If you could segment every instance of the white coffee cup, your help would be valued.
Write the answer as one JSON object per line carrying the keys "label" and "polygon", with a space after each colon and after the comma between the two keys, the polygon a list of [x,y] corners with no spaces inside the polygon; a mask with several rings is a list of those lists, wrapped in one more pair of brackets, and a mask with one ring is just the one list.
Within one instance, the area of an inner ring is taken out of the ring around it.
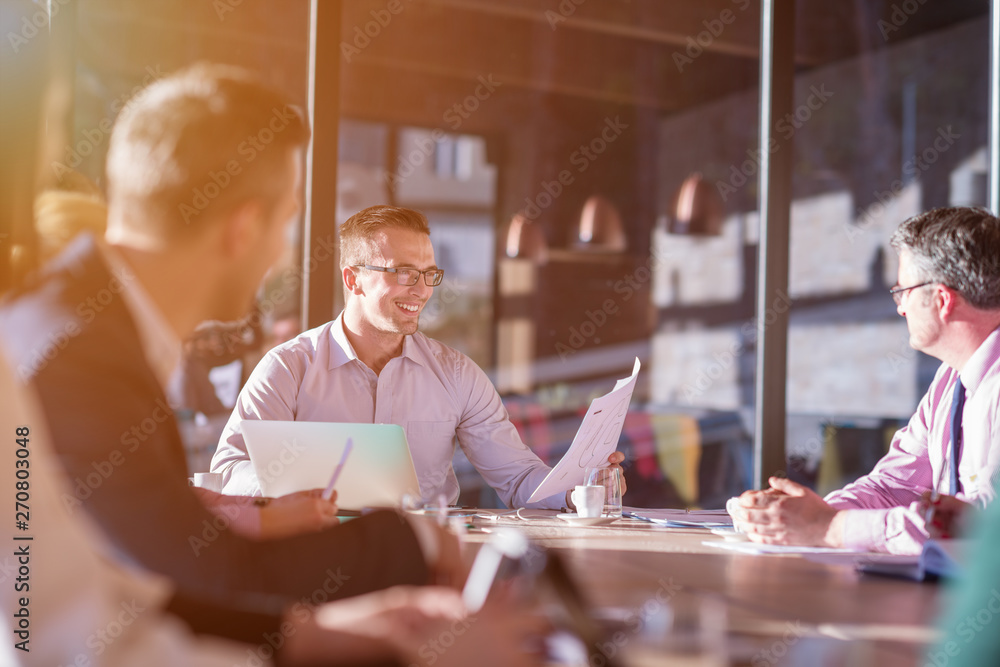
{"label": "white coffee cup", "polygon": [[197,487],[220,493],[222,492],[223,484],[223,475],[220,473],[193,473],[193,485]]}
{"label": "white coffee cup", "polygon": [[571,494],[572,501],[576,508],[578,516],[585,518],[600,517],[603,509],[605,493],[604,486],[588,485],[577,485]]}

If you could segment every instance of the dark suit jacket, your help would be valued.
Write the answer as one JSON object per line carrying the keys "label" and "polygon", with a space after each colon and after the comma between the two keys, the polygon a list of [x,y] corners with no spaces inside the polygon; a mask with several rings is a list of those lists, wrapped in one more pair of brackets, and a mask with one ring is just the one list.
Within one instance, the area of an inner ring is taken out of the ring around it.
{"label": "dark suit jacket", "polygon": [[221,599],[232,593],[265,593],[314,602],[350,596],[399,584],[425,584],[429,576],[415,537],[406,522],[392,512],[376,513],[318,533],[265,542],[246,539],[225,528],[218,530],[219,520],[201,505],[189,488],[182,441],[160,385],[145,360],[137,329],[121,296],[120,284],[107,267],[92,237],[84,236],[72,244],[45,273],[0,305],[0,331],[19,377],[35,381],[55,447],[75,491],[64,499],[71,509],[82,507],[92,515],[121,554],[144,567],[171,577],[182,589]]}

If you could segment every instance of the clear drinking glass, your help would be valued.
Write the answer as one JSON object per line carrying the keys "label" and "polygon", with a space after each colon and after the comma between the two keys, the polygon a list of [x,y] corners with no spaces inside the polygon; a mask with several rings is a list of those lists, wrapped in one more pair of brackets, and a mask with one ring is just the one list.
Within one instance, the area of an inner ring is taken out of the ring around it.
{"label": "clear drinking glass", "polygon": [[605,495],[603,516],[619,518],[622,516],[622,469],[617,466],[603,466],[592,468],[587,468],[584,482],[588,485],[598,485],[605,487]]}

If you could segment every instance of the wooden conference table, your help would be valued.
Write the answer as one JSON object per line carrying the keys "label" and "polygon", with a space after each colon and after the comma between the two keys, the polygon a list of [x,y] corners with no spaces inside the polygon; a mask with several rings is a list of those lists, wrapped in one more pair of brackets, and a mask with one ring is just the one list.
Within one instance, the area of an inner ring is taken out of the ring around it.
{"label": "wooden conference table", "polygon": [[664,528],[627,518],[606,526],[573,526],[555,517],[556,512],[529,511],[530,522],[506,514],[493,521],[471,519],[476,527],[464,539],[471,553],[491,535],[475,531],[503,526],[517,527],[535,542],[562,554],[593,608],[642,611],[667,586],[679,589],[685,598],[716,600],[715,607],[724,607],[729,658],[732,665],[876,665],[880,667],[923,665],[925,651],[936,636],[934,625],[943,587],[933,583],[923,583],[859,574],[852,566],[820,564],[797,554],[748,555],[717,549],[702,542],[724,540],[705,530]]}

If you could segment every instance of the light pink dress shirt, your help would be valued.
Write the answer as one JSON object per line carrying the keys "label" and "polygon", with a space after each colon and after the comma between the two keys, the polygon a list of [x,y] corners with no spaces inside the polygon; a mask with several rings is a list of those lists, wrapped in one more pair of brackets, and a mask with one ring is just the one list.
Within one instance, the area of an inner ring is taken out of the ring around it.
{"label": "light pink dress shirt", "polygon": [[[869,474],[825,498],[835,508],[848,510],[844,531],[845,547],[904,554],[918,554],[928,536],[918,505],[922,493],[937,485],[939,492],[946,493],[951,444],[950,412],[957,372],[943,363],[908,425],[896,432],[889,451]],[[1000,332],[1000,328],[988,336],[959,373],[967,394],[963,415],[963,440],[960,454],[959,475],[961,490],[956,497],[983,508],[995,498],[994,484],[1000,462]]]}
{"label": "light pink dress shirt", "polygon": [[565,503],[565,495],[561,493],[527,506],[527,499],[551,470],[521,440],[488,376],[467,356],[418,332],[405,337],[401,356],[391,359],[378,376],[358,359],[343,330],[342,315],[333,321],[308,331],[268,352],[253,372],[239,396],[232,415],[223,432],[210,469],[223,474],[225,494],[260,495],[260,489],[248,456],[239,424],[247,419],[399,424],[404,428],[423,498],[433,502],[441,493],[453,504],[459,496],[459,486],[452,465],[456,437],[466,456],[509,507],[540,507],[556,509]]}

